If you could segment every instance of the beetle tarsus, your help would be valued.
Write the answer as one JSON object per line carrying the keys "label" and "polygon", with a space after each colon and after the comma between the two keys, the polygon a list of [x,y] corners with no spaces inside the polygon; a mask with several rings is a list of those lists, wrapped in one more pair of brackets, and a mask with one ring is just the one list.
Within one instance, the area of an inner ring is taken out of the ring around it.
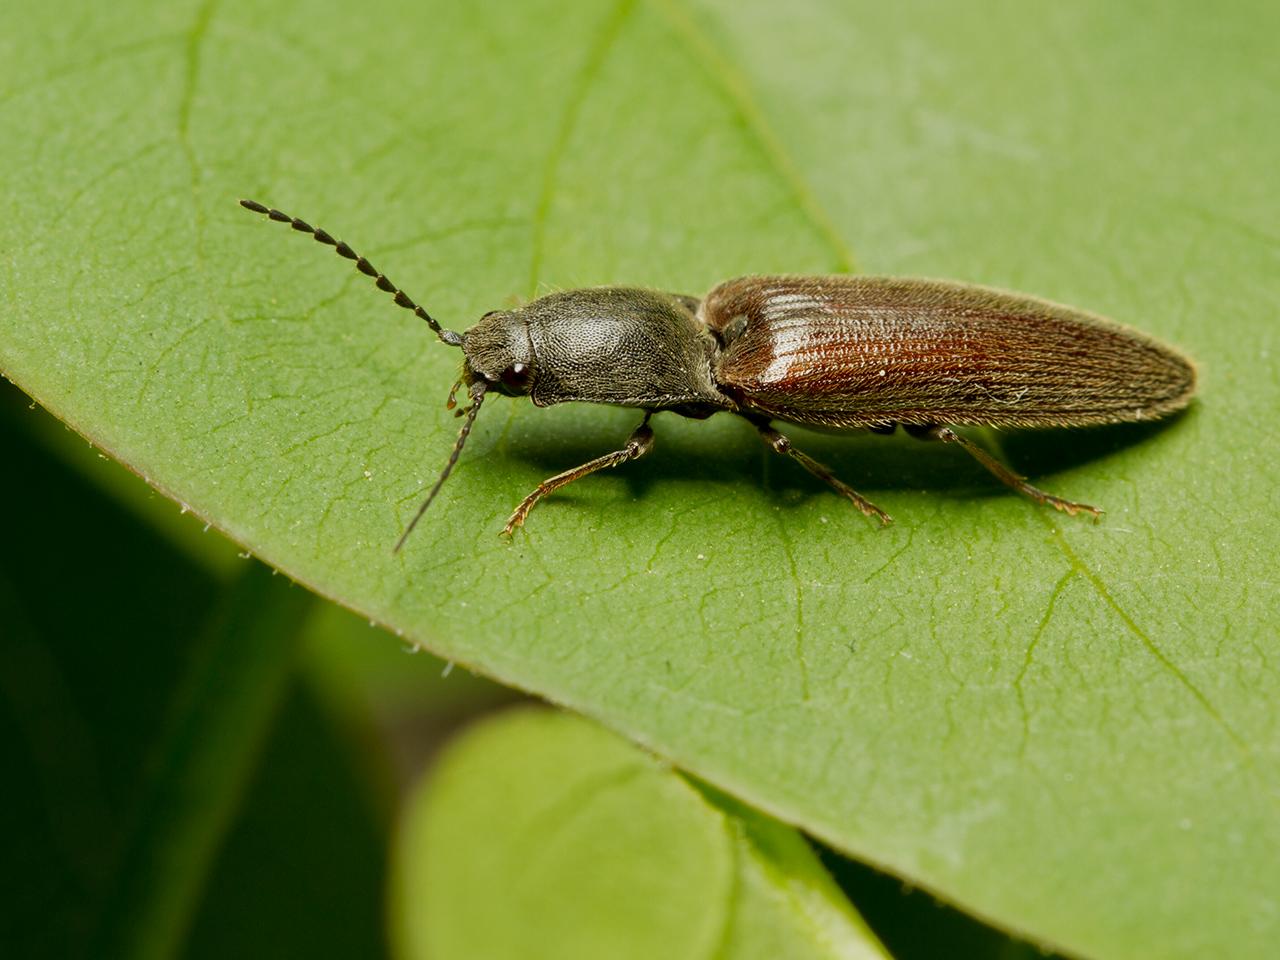
{"label": "beetle tarsus", "polygon": [[939,441],[958,444],[995,477],[1014,490],[1042,504],[1073,516],[1083,512],[1091,514],[1097,523],[1103,512],[1100,508],[1055,496],[1029,483],[1026,478],[1010,469],[977,444],[955,432],[950,428],[938,425],[922,426],[909,426],[905,428],[909,434],[919,439]]}
{"label": "beetle tarsus", "polygon": [[887,513],[837,478],[830,469],[796,448],[788,437],[773,428],[768,420],[746,417],[756,428],[767,444],[777,453],[789,456],[802,465],[809,473],[826,483],[856,506],[865,515],[879,520],[882,526],[888,526],[893,520]]}
{"label": "beetle tarsus", "polygon": [[654,442],[654,434],[648,423],[653,411],[646,411],[643,421],[630,436],[625,446],[619,450],[604,455],[579,466],[556,475],[542,482],[517,506],[501,532],[502,536],[510,538],[516,529],[521,527],[538,501],[569,483],[602,469],[617,466],[630,460],[639,458],[651,450]]}

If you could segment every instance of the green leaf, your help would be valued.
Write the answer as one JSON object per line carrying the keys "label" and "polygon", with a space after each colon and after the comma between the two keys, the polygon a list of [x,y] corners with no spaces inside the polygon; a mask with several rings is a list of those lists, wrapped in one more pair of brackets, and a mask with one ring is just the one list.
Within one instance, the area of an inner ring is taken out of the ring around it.
{"label": "green leaf", "polygon": [[718,807],[661,762],[591,723],[566,715],[524,708],[485,722],[458,741],[408,803],[397,853],[394,908],[400,955],[406,958],[534,957],[851,958],[887,957],[843,898],[802,838],[794,831],[731,803],[728,810]]}
{"label": "green leaf", "polygon": [[[0,808],[6,867],[0,886],[0,941],[11,956],[280,956],[282,943],[371,958],[384,943],[382,881],[386,840],[366,781],[379,756],[364,743],[357,752],[290,674],[314,618],[299,617],[314,606],[308,593],[226,548],[238,576],[218,584],[209,572],[226,564],[195,564],[188,548],[200,536],[180,537],[134,522],[146,498],[145,486],[91,453],[85,473],[70,470],[33,441],[47,427],[66,432],[46,415],[21,408],[17,391],[0,384],[0,443],[20,468],[0,472],[0,499],[16,506],[6,522],[10,548],[0,552],[0,782],[6,786]],[[171,505],[165,510],[175,530],[180,518]]]}
{"label": "green leaf", "polygon": [[255,563],[239,577],[195,652],[188,682],[163,725],[150,776],[120,857],[92,954],[152,959],[171,956],[180,944],[196,908],[213,859],[239,803],[296,662],[297,638],[311,597],[300,589],[283,589],[267,569]]}
{"label": "green leaf", "polygon": [[[1271,4],[1168,8],[1115,4],[733,3],[518,4],[493,15],[463,2],[333,8],[225,2],[148,7],[130,2],[32,7],[0,39],[0,133],[8,185],[0,225],[0,369],[53,412],[272,564],[441,655],[595,716],[724,790],[1031,939],[1085,955],[1264,955],[1280,934],[1280,793],[1275,558],[1280,516],[1267,431],[1280,404],[1274,312],[1280,293],[1273,42],[1280,16]],[[1201,401],[1162,428],[1005,436],[1004,454],[1053,491],[1107,508],[1100,527],[1055,516],[1007,494],[954,452],[896,439],[800,436],[803,446],[899,519],[883,533],[760,445],[744,423],[658,417],[654,454],[550,498],[510,547],[494,535],[512,506],[543,477],[617,446],[638,419],[629,411],[489,402],[457,472],[402,554],[389,550],[451,448],[457,422],[440,406],[459,359],[322,247],[235,207],[243,194],[273,203],[345,237],[451,326],[548,288],[624,281],[698,293],[734,273],[848,269],[925,274],[1015,287],[1112,315],[1186,348],[1202,365]]]}
{"label": "green leaf", "polygon": [[804,957],[883,958],[889,955],[859,915],[853,910],[799,833],[712,789],[708,796],[722,809],[737,846],[738,877],[722,954],[726,957],[796,958]]}
{"label": "green leaf", "polygon": [[388,955],[385,887],[389,824],[372,801],[367,758],[354,755],[349,731],[342,731],[303,682],[290,688],[236,824],[226,839],[181,953],[185,960],[215,960],[226,957],[275,958],[290,956],[382,958]]}

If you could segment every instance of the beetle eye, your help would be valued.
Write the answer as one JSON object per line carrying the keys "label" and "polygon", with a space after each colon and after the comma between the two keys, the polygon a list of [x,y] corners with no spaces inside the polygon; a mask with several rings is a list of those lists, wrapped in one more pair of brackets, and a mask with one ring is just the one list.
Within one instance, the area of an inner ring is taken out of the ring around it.
{"label": "beetle eye", "polygon": [[527,392],[532,378],[532,367],[528,364],[517,362],[508,367],[501,375],[501,381],[504,387],[516,393],[522,393]]}

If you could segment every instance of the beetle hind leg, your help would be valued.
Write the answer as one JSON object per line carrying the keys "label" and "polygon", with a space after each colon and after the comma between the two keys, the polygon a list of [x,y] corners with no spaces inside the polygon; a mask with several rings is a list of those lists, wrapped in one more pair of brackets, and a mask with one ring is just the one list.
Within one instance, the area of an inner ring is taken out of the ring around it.
{"label": "beetle hind leg", "polygon": [[893,521],[887,513],[837,478],[828,468],[796,448],[788,437],[773,428],[768,420],[746,417],[755,427],[767,444],[776,452],[793,458],[811,474],[829,485],[837,492],[852,502],[864,515],[878,519],[884,527]]}
{"label": "beetle hind leg", "polygon": [[1029,483],[1026,479],[1006,466],[977,444],[947,427],[936,425],[904,425],[905,432],[918,439],[939,441],[958,444],[995,477],[1014,490],[1036,501],[1073,516],[1082,512],[1090,513],[1096,520],[1104,513],[1101,509],[1055,496]]}
{"label": "beetle hind leg", "polygon": [[605,468],[617,466],[629,460],[636,459],[650,451],[654,442],[654,434],[648,423],[653,411],[646,411],[643,421],[630,436],[625,446],[621,449],[604,455],[579,466],[556,475],[540,483],[517,507],[510,517],[502,531],[503,536],[510,537],[516,529],[522,526],[528,515],[539,500],[573,481]]}

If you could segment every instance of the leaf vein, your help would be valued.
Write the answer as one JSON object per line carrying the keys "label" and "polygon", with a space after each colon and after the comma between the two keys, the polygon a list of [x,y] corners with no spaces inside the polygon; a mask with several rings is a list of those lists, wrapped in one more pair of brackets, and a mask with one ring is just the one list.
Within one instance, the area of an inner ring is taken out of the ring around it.
{"label": "leaf vein", "polygon": [[771,168],[790,194],[800,210],[834,255],[836,272],[849,273],[858,270],[853,253],[819,202],[755,100],[744,76],[715,46],[696,22],[675,0],[650,0],[682,42],[691,59],[700,66],[737,114]]}
{"label": "leaf vein", "polygon": [[1075,571],[1079,572],[1120,619],[1127,629],[1139,640],[1152,656],[1200,705],[1240,750],[1245,759],[1252,759],[1248,743],[1226,720],[1222,713],[1208,697],[1154,641],[1135,619],[1113,596],[1100,576],[1083,562],[1070,546],[1051,518],[1042,517],[1042,521],[1048,525],[1056,543]]}
{"label": "leaf vein", "polygon": [[544,256],[546,232],[551,210],[558,187],[560,165],[576,127],[581,110],[625,23],[635,6],[635,0],[621,0],[607,20],[592,46],[568,96],[555,136],[544,164],[541,187],[534,213],[529,284],[529,295],[536,298]]}

